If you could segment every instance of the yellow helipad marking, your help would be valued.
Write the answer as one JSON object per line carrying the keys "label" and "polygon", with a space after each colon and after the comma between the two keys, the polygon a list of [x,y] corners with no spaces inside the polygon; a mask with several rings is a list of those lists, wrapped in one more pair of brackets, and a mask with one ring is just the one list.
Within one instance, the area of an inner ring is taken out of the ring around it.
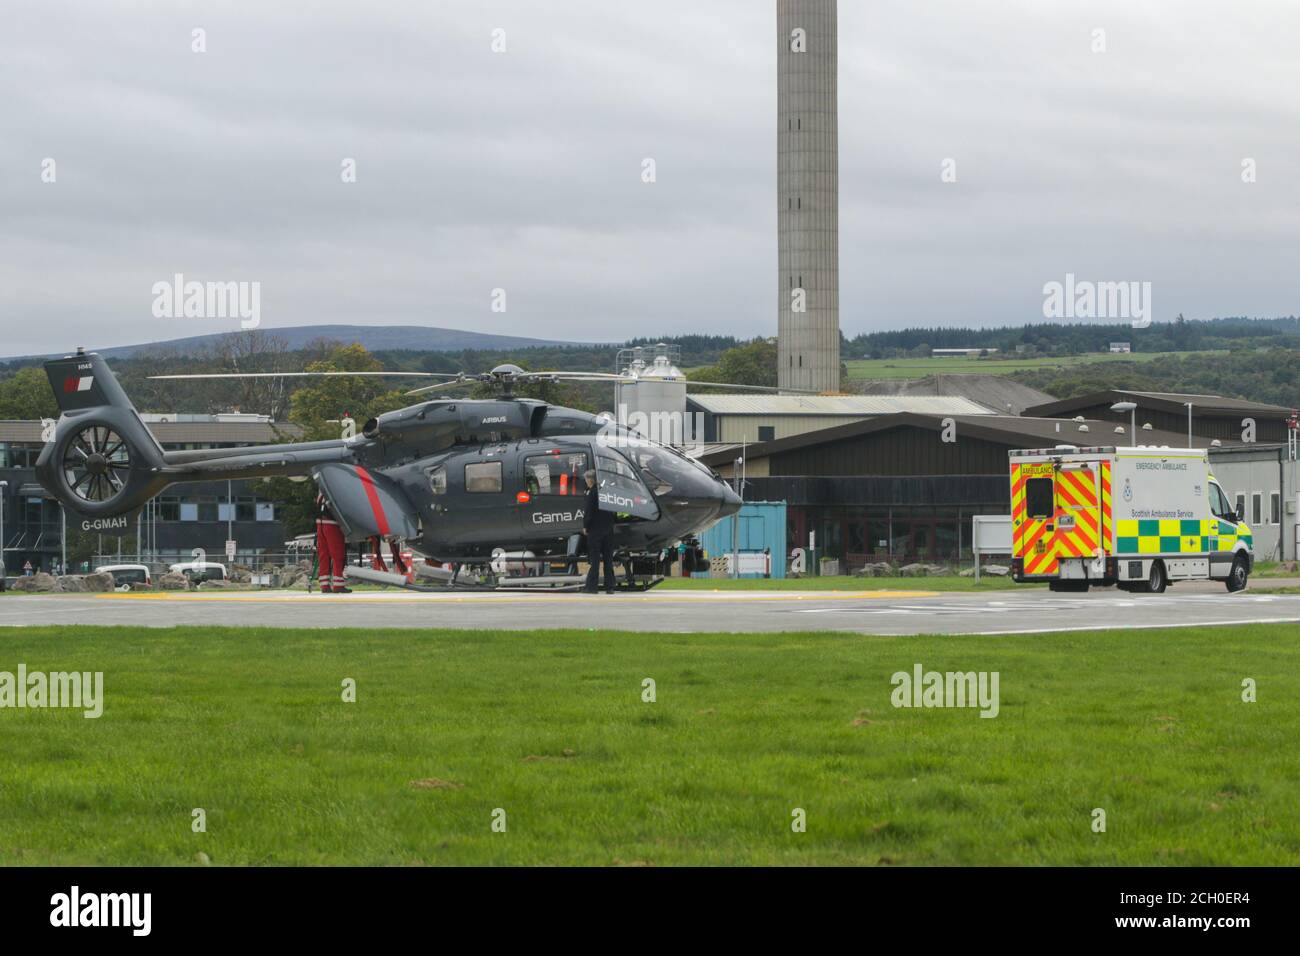
{"label": "yellow helipad marking", "polygon": [[166,593],[97,593],[90,596],[103,600],[190,601],[249,603],[291,603],[314,600],[335,604],[414,603],[429,602],[480,603],[516,603],[543,600],[562,600],[566,602],[607,603],[611,600],[653,602],[681,598],[691,601],[782,601],[805,600],[830,601],[928,598],[941,596],[942,591],[898,590],[790,592],[671,591],[608,595],[590,595],[567,592],[512,593],[508,594],[484,592],[452,594],[438,594],[403,592],[373,592],[336,596],[317,593],[295,592],[271,594],[256,593],[220,594]]}

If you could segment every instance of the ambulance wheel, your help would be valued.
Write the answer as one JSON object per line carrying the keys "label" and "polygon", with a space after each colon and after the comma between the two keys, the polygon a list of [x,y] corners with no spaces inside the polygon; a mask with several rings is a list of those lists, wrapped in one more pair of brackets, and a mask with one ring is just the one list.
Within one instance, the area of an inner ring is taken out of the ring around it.
{"label": "ambulance wheel", "polygon": [[1248,574],[1244,558],[1239,554],[1234,560],[1229,574],[1226,580],[1226,587],[1229,592],[1238,592],[1244,590],[1247,584]]}
{"label": "ambulance wheel", "polygon": [[1165,574],[1165,570],[1162,562],[1157,560],[1152,562],[1150,573],[1146,584],[1145,591],[1149,593],[1163,593],[1167,586],[1167,580]]}

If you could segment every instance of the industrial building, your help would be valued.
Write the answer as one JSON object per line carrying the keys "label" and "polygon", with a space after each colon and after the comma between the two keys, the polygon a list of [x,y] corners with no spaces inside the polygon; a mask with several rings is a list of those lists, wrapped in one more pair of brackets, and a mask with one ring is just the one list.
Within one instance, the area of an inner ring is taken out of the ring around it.
{"label": "industrial building", "polygon": [[[190,560],[193,548],[202,548],[214,556],[223,555],[227,539],[236,540],[238,555],[283,551],[285,536],[274,501],[265,498],[261,481],[221,481],[179,485],[166,491],[141,513],[140,536],[152,560],[162,563]],[[63,561],[65,528],[61,506],[36,481],[34,466],[43,447],[40,421],[0,421],[0,538],[3,542],[3,563],[9,576],[19,575],[28,561],[35,570],[48,570]],[[277,425],[261,415],[174,415],[148,414],[140,416],[165,451],[247,446],[294,439],[301,433],[297,425]],[[102,541],[104,550],[116,549],[118,539],[105,537]]]}
{"label": "industrial building", "polygon": [[1300,507],[1300,486],[1297,482],[1296,445],[1288,442],[1214,447],[1210,449],[1211,469],[1231,498],[1234,510],[1246,520],[1254,534],[1254,547],[1257,560],[1300,560],[1300,552],[1297,548],[1297,511]]}
{"label": "industrial building", "polygon": [[[1008,451],[1017,448],[1130,444],[1129,426],[1110,420],[1082,420],[983,414],[955,416],[904,412],[884,415],[750,446],[743,450],[744,497],[748,500],[786,502],[788,547],[808,547],[813,532],[818,555],[838,558],[850,569],[875,561],[951,561],[970,558],[970,527],[973,514],[1009,514]],[[734,477],[741,449],[731,446],[708,450],[699,459],[725,476]],[[1186,447],[1186,432],[1143,428],[1138,443]],[[1217,454],[1226,454],[1231,441],[1226,439]]]}
{"label": "industrial building", "polygon": [[691,394],[686,399],[687,412],[702,419],[704,442],[737,444],[779,440],[823,429],[850,424],[869,418],[906,412],[940,415],[989,415],[993,411],[964,397],[927,395],[849,395],[827,396],[729,394]]}
{"label": "industrial building", "polygon": [[[1288,433],[1288,422],[1295,413],[1290,408],[1212,395],[1123,390],[1112,389],[1026,407],[1022,413],[1027,416],[1058,418],[1079,416],[1124,424],[1135,418],[1140,429],[1149,424],[1153,429],[1180,433],[1185,447],[1189,430],[1194,437],[1231,443],[1242,442],[1248,419],[1255,424],[1254,442],[1286,442]],[[1121,402],[1132,402],[1138,407],[1133,411],[1115,412],[1111,406]]]}

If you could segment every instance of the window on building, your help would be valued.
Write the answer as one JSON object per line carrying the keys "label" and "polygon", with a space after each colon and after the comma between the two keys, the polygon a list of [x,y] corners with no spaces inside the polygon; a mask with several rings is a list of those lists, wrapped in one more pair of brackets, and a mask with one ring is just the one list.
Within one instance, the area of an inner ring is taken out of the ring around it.
{"label": "window on building", "polygon": [[214,497],[200,497],[198,503],[198,520],[210,522],[219,520],[218,513],[217,499]]}
{"label": "window on building", "polygon": [[1279,492],[1273,492],[1270,496],[1270,523],[1276,525],[1281,523],[1281,498]]}
{"label": "window on building", "polygon": [[1252,494],[1251,499],[1251,523],[1257,525],[1262,523],[1262,494],[1257,492]]}
{"label": "window on building", "polygon": [[490,462],[470,463],[465,466],[465,483],[466,491],[472,493],[493,493],[502,491],[502,464],[499,460]]}
{"label": "window on building", "polygon": [[255,516],[255,520],[261,522],[275,521],[274,504],[270,502],[262,502],[260,501],[256,503]]}
{"label": "window on building", "polygon": [[235,506],[235,521],[255,521],[255,500],[250,497],[237,499]]}
{"label": "window on building", "polygon": [[198,501],[194,498],[181,499],[179,509],[179,520],[191,522],[198,520]]}
{"label": "window on building", "polygon": [[172,522],[180,520],[180,499],[176,498],[160,498],[158,501],[158,520]]}
{"label": "window on building", "polygon": [[533,495],[582,495],[586,490],[582,475],[587,469],[587,457],[585,452],[559,455],[541,455],[528,457],[524,463],[524,489]]}
{"label": "window on building", "polygon": [[1245,494],[1239,494],[1235,496],[1235,502],[1234,511],[1239,520],[1244,520],[1245,516]]}
{"label": "window on building", "polygon": [[775,426],[758,426],[758,440],[761,442],[771,441],[775,439]]}
{"label": "window on building", "polygon": [[221,501],[217,503],[217,520],[227,522],[235,520],[235,506],[233,502]]}

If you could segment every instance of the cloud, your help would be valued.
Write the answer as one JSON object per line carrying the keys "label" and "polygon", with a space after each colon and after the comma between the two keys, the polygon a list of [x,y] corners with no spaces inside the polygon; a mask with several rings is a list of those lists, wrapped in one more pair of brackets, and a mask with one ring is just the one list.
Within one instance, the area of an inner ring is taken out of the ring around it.
{"label": "cloud", "polygon": [[[0,41],[0,80],[8,92],[0,119],[0,313],[8,354],[151,340],[221,330],[216,321],[154,319],[150,286],[180,271],[193,279],[260,281],[265,326],[326,322],[430,324],[586,340],[695,331],[774,334],[776,323],[775,14],[768,0],[604,2],[189,4],[120,1],[106,6],[50,2],[9,11]],[[1171,8],[1128,3],[943,3],[840,3],[841,322],[846,334],[916,323],[1004,323],[1040,318],[1043,283],[1064,276],[1153,281],[1157,317],[1295,313],[1294,263],[1300,256],[1300,69],[1287,46],[1300,24],[1300,9],[1268,0],[1230,6],[1195,0]],[[490,312],[491,289],[507,288],[509,312]],[[1243,158],[1258,162],[1258,183],[1240,182]],[[939,181],[944,158],[957,160],[957,183]],[[343,159],[356,159],[357,183],[339,181]],[[642,158],[655,158],[657,182],[640,181]],[[44,158],[57,161],[57,183],[40,182]],[[191,52],[193,28],[206,30],[207,53]],[[1095,28],[1106,30],[1107,52],[1091,52]],[[505,30],[506,53],[490,49],[495,28]]]}

